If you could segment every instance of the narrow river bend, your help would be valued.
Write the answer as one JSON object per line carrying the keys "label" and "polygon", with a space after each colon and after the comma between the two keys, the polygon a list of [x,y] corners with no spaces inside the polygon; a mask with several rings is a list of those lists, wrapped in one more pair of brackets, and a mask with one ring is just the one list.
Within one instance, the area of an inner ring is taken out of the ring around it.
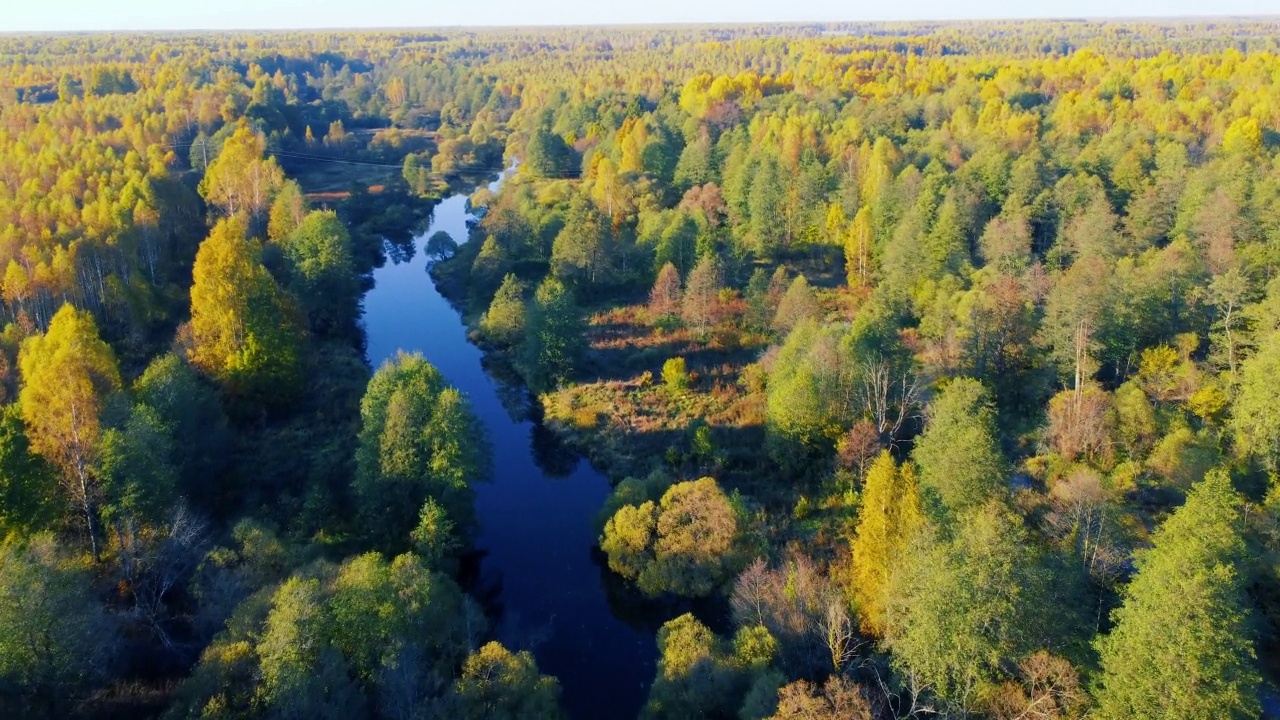
{"label": "narrow river bend", "polygon": [[[602,583],[600,567],[591,559],[595,541],[593,519],[611,489],[608,480],[583,460],[567,477],[551,477],[535,462],[532,422],[512,420],[500,399],[498,386],[481,365],[482,352],[470,342],[460,314],[438,293],[428,273],[424,247],[429,236],[443,230],[461,244],[468,240],[466,194],[455,194],[436,205],[429,229],[415,239],[416,251],[410,260],[398,263],[392,258],[374,273],[375,287],[364,296],[364,316],[368,358],[375,369],[398,351],[420,352],[469,398],[478,417],[485,424],[494,452],[494,479],[476,487],[476,510],[481,526],[479,537],[481,587],[495,587],[497,606],[501,608],[495,629],[498,639],[513,650],[532,650],[542,672],[556,676],[562,685],[564,707],[574,720],[636,717],[653,676],[657,648],[651,632],[629,626],[612,614]],[[501,186],[501,178],[489,186],[494,192]]]}

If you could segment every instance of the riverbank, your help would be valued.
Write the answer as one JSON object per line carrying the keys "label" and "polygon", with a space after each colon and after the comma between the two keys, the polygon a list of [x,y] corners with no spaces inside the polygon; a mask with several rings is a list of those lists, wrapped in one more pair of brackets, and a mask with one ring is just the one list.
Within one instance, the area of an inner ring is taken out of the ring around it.
{"label": "riverbank", "polygon": [[[475,540],[479,566],[473,593],[484,607],[497,639],[513,650],[531,650],[541,671],[560,679],[565,710],[576,720],[588,720],[605,716],[634,717],[643,705],[656,662],[655,624],[637,622],[616,610],[618,593],[610,589],[610,573],[593,556],[597,539],[596,514],[613,488],[606,477],[561,448],[511,400],[519,389],[498,379],[487,369],[482,350],[470,341],[466,324],[455,305],[446,299],[428,275],[427,239],[439,232],[449,233],[465,250],[472,216],[465,189],[438,202],[429,225],[404,252],[374,272],[374,287],[364,298],[369,361],[375,366],[400,351],[419,352],[467,397],[487,432],[494,455],[493,481],[476,486],[475,509],[481,528]],[[501,180],[489,185],[496,192]]]}

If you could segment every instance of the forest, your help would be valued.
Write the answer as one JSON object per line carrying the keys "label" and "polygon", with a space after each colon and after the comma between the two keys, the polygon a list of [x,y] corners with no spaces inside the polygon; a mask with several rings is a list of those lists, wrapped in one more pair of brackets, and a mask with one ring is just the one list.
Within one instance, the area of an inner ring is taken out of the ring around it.
{"label": "forest", "polygon": [[[1280,21],[1238,20],[1056,21],[0,36],[0,716],[15,718],[657,720],[1280,718]],[[428,254],[432,281],[458,310],[486,361],[545,435],[607,476],[613,490],[593,517],[594,558],[616,614],[642,631],[655,659],[640,706],[584,706],[539,665],[543,646],[500,638],[495,602],[475,578],[483,553],[476,490],[508,468],[470,398],[422,354],[407,351],[371,367],[363,312],[377,269]],[[436,233],[417,249],[441,200],[462,192],[473,218],[466,238]],[[496,193],[484,182],[512,167]]]}

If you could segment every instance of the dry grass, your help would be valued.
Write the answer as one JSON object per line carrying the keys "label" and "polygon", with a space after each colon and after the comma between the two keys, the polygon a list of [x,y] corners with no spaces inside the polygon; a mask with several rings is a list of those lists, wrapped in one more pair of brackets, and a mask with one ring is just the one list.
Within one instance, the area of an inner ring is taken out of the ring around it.
{"label": "dry grass", "polygon": [[[737,431],[759,431],[763,424],[764,398],[748,393],[740,379],[744,368],[762,351],[766,338],[739,330],[739,317],[730,311],[719,325],[704,337],[679,327],[666,331],[651,326],[645,306],[631,305],[598,312],[590,318],[590,351],[585,365],[598,379],[568,386],[543,397],[547,424],[578,447],[599,467],[615,479],[642,475],[689,451],[690,427],[697,419],[708,423],[719,444],[718,450],[731,457],[745,452],[753,456],[761,451],[756,441],[749,447],[733,447]],[[654,380],[665,361],[673,357],[685,357],[690,371],[690,388],[675,393]]]}

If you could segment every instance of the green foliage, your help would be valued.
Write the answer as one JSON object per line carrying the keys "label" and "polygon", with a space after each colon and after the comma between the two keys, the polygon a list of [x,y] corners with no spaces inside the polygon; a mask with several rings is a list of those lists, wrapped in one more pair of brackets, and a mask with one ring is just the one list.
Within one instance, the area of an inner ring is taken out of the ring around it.
{"label": "green foliage", "polygon": [[359,312],[360,287],[352,256],[351,238],[338,216],[333,211],[313,211],[305,216],[299,224],[279,242],[289,268],[289,287],[309,317],[311,330],[323,338],[353,332]]}
{"label": "green foliage", "polygon": [[483,428],[472,413],[469,402],[446,383],[441,374],[420,355],[400,354],[382,366],[370,381],[361,405],[362,424],[356,453],[357,469],[353,486],[367,537],[382,548],[407,548],[413,528],[419,524],[419,511],[430,498],[443,507],[452,523],[465,535],[474,525],[471,484],[487,478],[490,462]]}
{"label": "green foliage", "polygon": [[108,670],[115,637],[105,611],[93,596],[87,572],[62,557],[52,536],[42,533],[23,545],[10,541],[0,546],[0,677],[13,701],[5,707],[21,716],[33,717],[42,712],[56,717],[71,712],[77,700]]}
{"label": "green foliage", "polygon": [[220,497],[219,488],[210,481],[219,477],[228,464],[228,454],[231,441],[227,420],[214,390],[178,355],[169,352],[153,360],[134,384],[133,388],[137,403],[154,411],[164,428],[170,453],[168,463],[176,470],[180,494],[204,507],[210,505]]}
{"label": "green foliage", "polygon": [[247,598],[220,636],[207,648],[189,680],[181,688],[168,718],[206,717],[211,707],[223,712],[260,712],[270,717],[352,718],[359,717],[431,716],[449,702],[450,680],[484,623],[478,611],[447,575],[435,573],[414,555],[402,555],[389,562],[375,553],[347,559],[341,566],[316,564],[286,580],[279,588]]}
{"label": "green foliage", "polygon": [[980,382],[961,377],[949,383],[930,408],[926,430],[917,441],[912,456],[920,468],[920,483],[926,498],[935,509],[946,513],[957,514],[982,504],[1003,492],[1008,471],[1007,465],[999,446],[994,409],[988,392]]}
{"label": "green foliage", "polygon": [[966,512],[959,520],[954,539],[948,540],[933,531],[921,535],[893,578],[888,611],[888,643],[896,663],[910,671],[942,701],[960,713],[973,709],[984,684],[998,678],[1006,661],[1019,659],[1045,641],[1041,631],[1046,591],[1041,561],[1020,519],[995,500]]}
{"label": "green foliage", "polygon": [[525,149],[524,168],[536,177],[549,178],[559,178],[571,173],[575,165],[573,153],[562,137],[540,127],[530,137]]}
{"label": "green foliage", "polygon": [[7,537],[12,534],[27,536],[50,527],[58,517],[59,503],[56,471],[47,461],[33,452],[17,404],[9,404],[0,409],[0,535]]}
{"label": "green foliage", "polygon": [[1097,642],[1102,668],[1097,696],[1099,717],[1202,718],[1243,718],[1259,716],[1258,676],[1245,588],[1246,578],[1241,569],[1245,548],[1240,532],[1240,501],[1225,471],[1214,470],[1191,489],[1186,502],[1152,536],[1152,548],[1139,557],[1137,574],[1124,592],[1124,604],[1113,612],[1114,630]]}
{"label": "green foliage", "polygon": [[1266,338],[1258,353],[1241,364],[1239,391],[1232,408],[1231,426],[1234,431],[1238,446],[1243,453],[1257,457],[1272,473],[1280,469],[1280,386],[1274,380],[1280,376],[1280,333]]}
{"label": "green foliage", "polygon": [[569,378],[584,348],[583,323],[578,309],[568,288],[558,280],[548,277],[538,287],[526,317],[526,331],[522,347],[520,367],[524,379],[533,390],[541,392],[552,389]]}
{"label": "green foliage", "polygon": [[502,346],[510,347],[519,343],[525,335],[526,325],[526,311],[524,299],[525,287],[514,274],[507,274],[484,315],[480,319],[479,330],[486,341]]}

